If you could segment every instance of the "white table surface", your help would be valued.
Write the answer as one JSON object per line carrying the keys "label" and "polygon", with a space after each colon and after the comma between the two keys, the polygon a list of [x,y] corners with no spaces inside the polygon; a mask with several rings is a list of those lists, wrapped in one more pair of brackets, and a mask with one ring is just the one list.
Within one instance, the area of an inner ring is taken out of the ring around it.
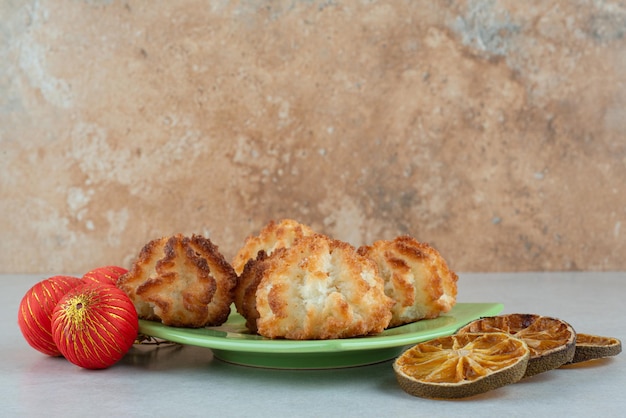
{"label": "white table surface", "polygon": [[[304,416],[319,417],[402,417],[462,417],[477,416],[528,417],[565,416],[626,417],[626,354],[580,366],[550,371],[475,397],[452,401],[430,400],[413,397],[403,392],[396,383],[390,361],[374,365],[344,369],[307,371],[299,370],[272,370],[232,365],[213,358],[210,349],[188,346],[135,347],[118,363],[109,369],[92,371],[79,368],[61,358],[48,357],[34,350],[24,341],[17,325],[18,305],[24,293],[45,275],[0,275],[0,353],[0,417],[53,417],[118,416],[141,417],[192,416],[255,417],[259,416],[286,417]],[[504,313],[534,313],[559,317],[571,323],[577,331],[626,339],[625,313],[626,273],[558,273],[460,274],[458,302],[504,302]]]}

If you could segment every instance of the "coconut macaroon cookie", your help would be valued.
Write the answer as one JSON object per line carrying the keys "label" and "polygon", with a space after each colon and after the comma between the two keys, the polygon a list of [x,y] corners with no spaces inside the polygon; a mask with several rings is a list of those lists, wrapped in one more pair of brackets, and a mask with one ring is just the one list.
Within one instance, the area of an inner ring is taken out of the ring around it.
{"label": "coconut macaroon cookie", "polygon": [[129,272],[119,277],[117,287],[125,291],[133,302],[140,318],[160,321],[164,324],[172,326],[193,328],[220,325],[226,321],[230,313],[230,307],[233,302],[237,277],[232,267],[210,240],[199,235],[188,237],[179,234],[169,237],[164,237],[150,241],[144,246]]}
{"label": "coconut macaroon cookie", "polygon": [[370,260],[358,254],[355,248],[347,243],[332,239],[324,235],[316,234],[302,237],[289,246],[277,249],[270,255],[261,252],[255,262],[247,263],[241,275],[235,298],[237,309],[246,319],[250,330],[268,338],[305,339],[323,339],[346,338],[382,332],[387,327],[391,318],[391,308],[394,302],[384,294],[384,281],[378,276],[375,264]]}
{"label": "coconut macaroon cookie", "polygon": [[291,246],[298,238],[315,234],[315,232],[308,226],[291,219],[284,219],[278,222],[271,221],[261,230],[257,236],[249,236],[242,247],[235,256],[232,263],[235,270],[238,275],[242,272],[246,263],[251,259],[255,259],[260,251],[264,251],[268,256],[277,249]]}
{"label": "coconut macaroon cookie", "polygon": [[385,293],[393,299],[392,316],[389,326],[392,327],[424,319],[434,318],[450,310],[456,302],[458,276],[448,268],[447,263],[438,251],[425,243],[421,243],[409,236],[400,236],[392,240],[379,240],[368,246],[363,246],[358,249],[359,254],[368,257],[378,265],[379,274],[385,282]]}

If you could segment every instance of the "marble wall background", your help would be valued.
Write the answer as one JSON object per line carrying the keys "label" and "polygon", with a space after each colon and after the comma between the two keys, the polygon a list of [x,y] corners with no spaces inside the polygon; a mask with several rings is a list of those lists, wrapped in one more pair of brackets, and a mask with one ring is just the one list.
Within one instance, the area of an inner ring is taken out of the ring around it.
{"label": "marble wall background", "polygon": [[0,6],[0,272],[80,273],[103,264],[129,265],[147,240],[177,232],[203,234],[211,238],[230,259],[248,234],[255,233],[270,219],[293,218],[355,245],[407,233],[438,248],[455,271],[588,270],[625,270],[626,262],[626,1],[540,1],[315,1],[152,1],[4,0]]}

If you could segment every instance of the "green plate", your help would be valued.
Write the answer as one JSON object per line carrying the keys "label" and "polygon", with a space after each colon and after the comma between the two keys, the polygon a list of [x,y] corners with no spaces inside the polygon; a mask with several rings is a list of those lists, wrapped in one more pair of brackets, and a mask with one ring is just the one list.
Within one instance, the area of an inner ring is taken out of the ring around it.
{"label": "green plate", "polygon": [[379,334],[355,338],[323,340],[298,340],[268,339],[249,332],[245,326],[245,320],[236,312],[231,313],[226,323],[221,326],[195,329],[170,327],[158,322],[139,320],[139,333],[181,344],[210,348],[216,358],[232,363],[249,366],[271,368],[300,369],[318,369],[352,367],[377,363],[397,357],[407,346],[438,337],[452,334],[458,329],[477,318],[496,315],[502,311],[503,305],[499,303],[457,303],[451,311],[435,319],[425,320],[385,330]]}

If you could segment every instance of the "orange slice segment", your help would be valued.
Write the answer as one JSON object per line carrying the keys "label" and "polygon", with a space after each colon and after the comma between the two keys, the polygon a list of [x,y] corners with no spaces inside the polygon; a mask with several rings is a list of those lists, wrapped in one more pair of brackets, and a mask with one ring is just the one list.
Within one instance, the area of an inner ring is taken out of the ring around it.
{"label": "orange slice segment", "polygon": [[560,319],[532,314],[520,314],[516,313],[478,319],[461,328],[457,333],[496,332],[505,332],[525,341],[530,350],[531,354],[525,377],[532,376],[558,367],[569,362],[573,359],[576,347],[576,333],[571,325]]}
{"label": "orange slice segment", "polygon": [[575,352],[572,360],[568,364],[581,362],[618,355],[622,350],[621,340],[615,338],[581,333],[577,333],[576,339]]}
{"label": "orange slice segment", "polygon": [[520,380],[524,375],[531,352],[525,342],[506,333],[472,333],[442,337],[415,345],[397,358],[393,365],[397,380],[402,389],[413,396],[428,398],[462,398],[486,392]]}

